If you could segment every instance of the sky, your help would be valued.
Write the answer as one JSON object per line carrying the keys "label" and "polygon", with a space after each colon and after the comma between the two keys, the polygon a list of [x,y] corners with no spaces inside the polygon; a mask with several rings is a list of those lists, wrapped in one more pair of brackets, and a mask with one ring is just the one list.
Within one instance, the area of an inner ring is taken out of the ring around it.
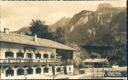
{"label": "sky", "polygon": [[26,1],[28,2],[23,1],[17,2],[19,1],[13,2],[15,1],[3,1],[5,2],[0,1],[0,27],[5,27],[10,29],[10,31],[14,31],[19,29],[23,27],[28,27],[33,19],[39,19],[46,22],[44,23],[48,25],[54,24],[57,21],[63,17],[71,17],[75,14],[78,13],[83,10],[88,10],[95,11],[99,3],[100,4],[105,3],[109,3],[114,7],[126,7],[126,0],[116,0],[118,1],[112,0],[108,0],[110,1],[40,1],[42,2],[38,1]]}

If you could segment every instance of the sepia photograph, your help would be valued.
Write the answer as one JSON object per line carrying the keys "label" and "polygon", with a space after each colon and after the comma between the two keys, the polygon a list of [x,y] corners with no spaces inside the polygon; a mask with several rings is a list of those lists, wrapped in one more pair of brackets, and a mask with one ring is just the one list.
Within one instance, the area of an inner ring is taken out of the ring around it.
{"label": "sepia photograph", "polygon": [[127,0],[67,0],[0,0],[0,80],[4,80],[9,79],[9,80],[20,79],[30,80],[41,79],[39,80],[48,79],[92,79],[102,79],[102,80],[106,79],[115,80],[113,79],[127,80],[127,20]]}

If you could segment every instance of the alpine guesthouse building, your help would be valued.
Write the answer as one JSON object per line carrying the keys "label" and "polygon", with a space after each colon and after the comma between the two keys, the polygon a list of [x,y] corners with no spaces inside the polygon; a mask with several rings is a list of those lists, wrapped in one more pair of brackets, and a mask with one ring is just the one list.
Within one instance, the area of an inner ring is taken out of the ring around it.
{"label": "alpine guesthouse building", "polygon": [[73,54],[75,53],[75,49],[51,40],[38,38],[35,34],[35,36],[29,36],[21,34],[11,33],[8,28],[4,28],[4,31],[1,31],[0,34],[0,79],[49,79],[52,75],[52,77],[60,74],[69,75],[73,74],[74,70],[74,68],[71,62],[71,61],[73,58]]}

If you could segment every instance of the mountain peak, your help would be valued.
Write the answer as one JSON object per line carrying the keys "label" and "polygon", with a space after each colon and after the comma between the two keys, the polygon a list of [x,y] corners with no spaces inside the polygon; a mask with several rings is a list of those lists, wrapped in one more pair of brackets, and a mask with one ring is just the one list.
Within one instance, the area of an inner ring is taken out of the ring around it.
{"label": "mountain peak", "polygon": [[89,17],[89,13],[90,14],[94,11],[83,10],[82,11],[74,15],[71,19],[70,24],[75,24],[76,23],[81,19],[83,19],[87,17],[88,15]]}
{"label": "mountain peak", "polygon": [[57,22],[65,21],[70,19],[71,18],[65,16],[63,17],[58,21]]}
{"label": "mountain peak", "polygon": [[81,14],[86,13],[91,11],[86,10],[82,10],[82,11],[78,13]]}
{"label": "mountain peak", "polygon": [[69,17],[64,17],[66,16],[63,17],[54,24],[50,26],[52,27],[50,27],[53,32],[57,27],[63,27],[69,23],[70,19]]}
{"label": "mountain peak", "polygon": [[81,16],[79,15],[83,16],[81,15],[86,15],[90,13],[92,13],[92,11],[84,10],[82,10],[82,11],[78,13],[75,15],[73,16]]}

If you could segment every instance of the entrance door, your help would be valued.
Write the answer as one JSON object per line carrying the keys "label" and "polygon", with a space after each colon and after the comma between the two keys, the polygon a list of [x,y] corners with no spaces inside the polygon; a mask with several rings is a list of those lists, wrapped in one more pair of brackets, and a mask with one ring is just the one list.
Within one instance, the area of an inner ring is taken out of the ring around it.
{"label": "entrance door", "polygon": [[67,74],[67,70],[65,65],[64,70],[64,74]]}

